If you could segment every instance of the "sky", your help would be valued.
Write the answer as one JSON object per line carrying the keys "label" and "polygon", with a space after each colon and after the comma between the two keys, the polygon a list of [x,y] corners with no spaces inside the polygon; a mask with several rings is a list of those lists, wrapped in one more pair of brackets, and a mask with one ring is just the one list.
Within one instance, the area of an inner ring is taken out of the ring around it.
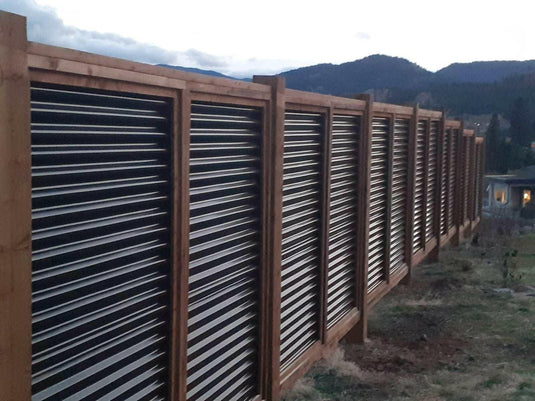
{"label": "sky", "polygon": [[321,63],[339,64],[375,54],[403,57],[433,72],[455,62],[535,59],[535,25],[533,21],[534,0],[450,0],[446,2],[406,0],[307,0],[144,0],[0,0],[0,9],[28,17],[28,40],[153,64],[161,63],[213,70],[239,78],[260,74],[274,74],[294,68]]}

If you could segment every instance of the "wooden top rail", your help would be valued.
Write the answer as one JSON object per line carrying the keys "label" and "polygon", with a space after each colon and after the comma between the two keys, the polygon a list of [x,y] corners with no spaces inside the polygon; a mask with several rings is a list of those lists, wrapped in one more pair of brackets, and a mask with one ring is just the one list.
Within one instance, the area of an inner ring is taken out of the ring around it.
{"label": "wooden top rail", "polygon": [[457,120],[446,120],[445,123],[446,128],[460,129],[461,127],[461,121]]}
{"label": "wooden top rail", "polygon": [[387,103],[373,102],[373,112],[375,113],[396,114],[405,116],[410,117],[413,115],[413,107],[390,104]]}
{"label": "wooden top rail", "polygon": [[287,103],[318,106],[325,107],[332,107],[338,109],[346,109],[363,111],[366,106],[366,102],[362,100],[340,97],[309,92],[290,89],[286,89],[286,97],[285,98]]}
{"label": "wooden top rail", "polygon": [[[152,65],[105,56],[32,42],[28,42],[28,66],[31,71],[42,71],[55,72],[139,84],[171,89],[188,89],[193,92],[212,93],[262,100],[268,100],[272,89],[267,85],[251,82],[247,82],[228,78],[214,77],[201,74],[177,70],[167,67]],[[286,89],[285,94],[287,103],[300,105],[338,109],[342,110],[364,112],[367,101],[290,89]],[[413,107],[377,102],[373,102],[373,111],[377,113],[397,114],[409,117],[413,114]],[[419,117],[441,119],[442,113],[438,111],[419,109]]]}
{"label": "wooden top rail", "polygon": [[441,119],[443,115],[444,114],[440,111],[432,110],[420,109],[419,108],[418,113],[419,118],[429,118],[437,120]]}
{"label": "wooden top rail", "polygon": [[474,136],[475,131],[473,130],[475,129],[464,129],[463,132],[463,136],[468,136],[466,137],[473,136]]}
{"label": "wooden top rail", "polygon": [[219,77],[211,77],[206,75],[176,70],[171,68],[146,64],[105,56],[32,42],[28,42],[28,68],[45,70],[112,79],[130,82],[181,89],[185,88],[186,82],[198,84],[191,89],[202,91],[209,91],[214,86],[226,87],[244,91],[244,96],[249,92],[259,92],[268,96],[271,90],[268,86],[254,83]]}

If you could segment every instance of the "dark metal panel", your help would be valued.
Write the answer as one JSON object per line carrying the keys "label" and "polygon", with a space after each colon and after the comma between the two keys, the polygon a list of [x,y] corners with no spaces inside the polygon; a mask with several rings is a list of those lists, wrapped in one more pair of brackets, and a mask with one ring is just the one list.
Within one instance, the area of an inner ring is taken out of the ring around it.
{"label": "dark metal panel", "polygon": [[448,176],[448,196],[447,221],[447,225],[448,229],[449,229],[455,226],[454,216],[455,214],[454,210],[455,206],[455,191],[457,166],[456,165],[458,161],[457,152],[457,140],[459,132],[458,130],[450,130],[449,141],[448,157],[449,161]]}
{"label": "dark metal panel", "polygon": [[388,138],[391,121],[387,118],[373,118],[372,125],[372,139],[370,181],[369,231],[368,250],[368,293],[374,290],[380,283],[385,281],[386,277],[386,273],[385,269],[386,263],[386,220],[387,200],[388,160]]}
{"label": "dark metal panel", "polygon": [[462,224],[468,219],[469,215],[468,211],[469,203],[469,198],[472,194],[469,194],[470,187],[469,183],[470,177],[470,167],[471,163],[470,156],[470,137],[463,137],[463,147],[462,151],[463,157],[463,165],[461,171],[462,199]]}
{"label": "dark metal panel", "polygon": [[394,125],[393,151],[392,176],[391,212],[390,237],[390,271],[393,272],[400,268],[406,261],[405,251],[406,229],[405,230],[407,211],[407,183],[408,161],[408,140],[410,125],[409,119],[396,119]]}
{"label": "dark metal panel", "polygon": [[323,152],[322,148],[324,119],[321,114],[287,111],[285,117],[283,185],[283,211],[281,289],[281,337],[280,341],[281,357],[281,370],[285,369],[319,339],[320,260],[321,216],[321,192]]}
{"label": "dark metal panel", "polygon": [[425,171],[425,143],[427,126],[427,122],[421,119],[418,123],[416,134],[415,176],[414,197],[414,215],[412,247],[412,252],[415,253],[421,250],[424,242],[424,238],[426,203],[426,199],[424,199]]}
{"label": "dark metal panel", "polygon": [[481,209],[480,211],[482,191],[483,171],[483,154],[482,156],[483,149],[483,145],[479,144],[475,144],[475,158],[476,158],[474,191],[474,208],[475,214],[474,219],[477,219],[480,215]]}
{"label": "dark metal panel", "polygon": [[442,149],[442,157],[443,159],[441,171],[441,187],[440,189],[441,193],[440,195],[441,203],[440,228],[440,232],[441,236],[448,234],[448,202],[449,174],[451,162],[449,155],[450,144],[452,135],[452,129],[447,129],[444,134],[444,139]]}
{"label": "dark metal panel", "polygon": [[355,279],[356,257],[356,245],[358,182],[358,154],[360,123],[360,117],[339,115],[333,115],[331,172],[329,240],[328,251],[327,327],[331,327],[348,313],[354,306],[356,302]]}
{"label": "dark metal panel", "polygon": [[433,238],[435,234],[435,195],[438,190],[438,170],[437,166],[438,160],[438,153],[439,127],[440,121],[432,121],[430,125],[429,138],[427,181],[426,217],[425,226],[425,238],[426,242]]}
{"label": "dark metal panel", "polygon": [[261,152],[262,114],[260,109],[217,104],[196,102],[192,104],[191,115],[190,174],[190,242],[187,368],[187,400],[245,400],[253,398],[258,392],[259,316],[260,283],[261,215]]}
{"label": "dark metal panel", "polygon": [[32,400],[129,399],[162,399],[167,398],[169,325],[170,185],[170,104],[164,100],[131,95],[34,84],[31,89],[32,109],[32,288]]}

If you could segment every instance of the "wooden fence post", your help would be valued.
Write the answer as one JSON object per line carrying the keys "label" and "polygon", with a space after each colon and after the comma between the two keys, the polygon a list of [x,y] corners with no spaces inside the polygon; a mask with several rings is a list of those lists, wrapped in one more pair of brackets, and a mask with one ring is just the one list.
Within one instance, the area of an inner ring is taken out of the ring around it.
{"label": "wooden fence post", "polygon": [[275,76],[254,76],[253,82],[268,85],[272,88],[270,105],[266,117],[269,123],[264,145],[264,162],[266,182],[264,186],[265,207],[264,216],[265,247],[263,256],[266,266],[263,277],[267,285],[263,287],[267,290],[263,298],[265,307],[263,311],[262,334],[264,345],[262,349],[264,363],[262,367],[262,398],[274,401],[280,400],[280,335],[281,313],[281,262],[282,240],[282,210],[283,176],[284,131],[285,119],[285,78]]}
{"label": "wooden fence post", "polygon": [[188,316],[189,261],[190,202],[189,183],[190,167],[190,138],[191,116],[191,103],[189,90],[185,89],[179,92],[174,104],[173,117],[173,151],[174,155],[173,204],[173,249],[172,294],[173,298],[172,307],[173,311],[172,326],[172,353],[170,357],[171,389],[171,401],[178,401],[185,400],[187,393],[187,350]]}
{"label": "wooden fence post", "polygon": [[13,14],[0,11],[0,399],[8,401],[30,400],[31,394],[31,273],[32,268],[31,253],[31,184],[30,89],[27,56],[26,18]]}
{"label": "wooden fence post", "polygon": [[358,193],[359,195],[357,217],[358,222],[356,251],[357,255],[356,271],[356,282],[357,304],[360,314],[359,322],[349,331],[345,337],[346,341],[351,343],[364,342],[367,336],[368,302],[368,251],[369,229],[369,206],[370,184],[371,154],[371,138],[373,119],[373,96],[364,94],[356,98],[366,101],[366,106],[361,125],[361,132],[359,144],[359,156]]}

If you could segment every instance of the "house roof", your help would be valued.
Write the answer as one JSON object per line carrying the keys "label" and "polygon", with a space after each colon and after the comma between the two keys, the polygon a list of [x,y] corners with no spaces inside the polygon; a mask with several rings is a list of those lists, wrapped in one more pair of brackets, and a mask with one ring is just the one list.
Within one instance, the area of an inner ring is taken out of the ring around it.
{"label": "house roof", "polygon": [[509,174],[499,175],[487,175],[486,177],[488,180],[502,182],[507,184],[518,185],[535,185],[535,166],[530,166],[517,170],[512,170]]}

